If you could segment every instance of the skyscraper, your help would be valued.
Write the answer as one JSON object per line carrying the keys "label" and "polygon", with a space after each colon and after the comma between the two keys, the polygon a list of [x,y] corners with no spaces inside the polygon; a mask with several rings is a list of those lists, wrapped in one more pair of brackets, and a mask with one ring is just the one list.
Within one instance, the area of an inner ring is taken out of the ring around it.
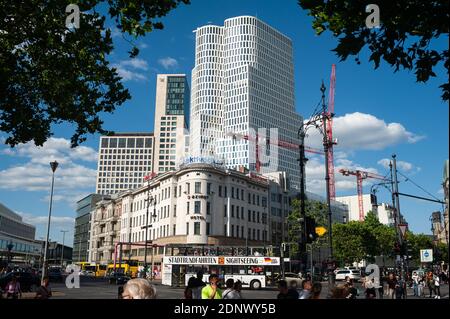
{"label": "skyscraper", "polygon": [[[265,23],[251,16],[241,16],[225,20],[224,26],[207,25],[196,29],[196,49],[195,66],[192,72],[191,145],[191,153],[195,156],[210,156],[222,159],[227,167],[244,166],[254,171],[256,167],[256,136],[259,135],[259,159],[261,163],[261,173],[277,171],[286,171],[293,187],[299,186],[297,149],[278,148],[277,139],[292,143],[299,143],[297,133],[302,121],[302,117],[295,112],[293,58],[292,43],[290,39]],[[267,138],[273,143],[266,147]],[[235,136],[245,137],[240,139]]]}
{"label": "skyscraper", "polygon": [[185,131],[189,128],[190,92],[185,74],[158,74],[157,78],[155,110],[155,123],[154,127],[155,141],[154,173],[159,173],[175,169],[182,157],[184,157],[186,152],[186,141],[188,141],[188,136]]}
{"label": "skyscraper", "polygon": [[136,188],[142,185],[144,177],[153,171],[153,160],[154,138],[153,133],[123,133],[110,136],[101,136],[99,148],[96,190],[96,194],[113,194],[122,191]]}

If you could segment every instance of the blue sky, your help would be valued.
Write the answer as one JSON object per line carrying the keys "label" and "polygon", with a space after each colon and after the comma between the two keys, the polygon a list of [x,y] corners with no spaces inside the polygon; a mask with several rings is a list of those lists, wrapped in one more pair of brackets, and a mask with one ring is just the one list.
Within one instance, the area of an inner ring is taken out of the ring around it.
{"label": "blue sky", "polygon": [[[241,15],[256,16],[292,39],[294,50],[296,109],[303,117],[309,117],[320,97],[319,87],[323,78],[328,88],[331,65],[336,63],[335,134],[339,142],[335,149],[335,165],[339,168],[365,169],[384,175],[389,171],[383,166],[393,153],[397,153],[400,171],[437,197],[442,199],[441,186],[444,160],[448,158],[448,105],[441,101],[439,85],[448,80],[442,68],[437,70],[438,76],[425,84],[417,84],[413,73],[402,71],[395,73],[383,63],[377,71],[367,61],[367,52],[360,54],[361,66],[352,61],[340,62],[331,50],[338,42],[327,33],[317,37],[311,27],[311,20],[295,1],[258,0],[231,0],[223,1],[193,0],[191,5],[178,7],[162,20],[165,26],[164,30],[154,32],[136,41],[142,50],[139,57],[132,62],[126,53],[131,47],[113,30],[116,48],[110,58],[111,63],[118,67],[133,98],[113,113],[104,116],[105,128],[119,132],[130,131],[153,131],[156,73],[185,73],[190,76],[194,63],[194,28],[210,23],[221,25],[226,18]],[[25,220],[37,225],[37,238],[44,236],[50,186],[50,169],[47,162],[55,158],[62,163],[56,173],[55,198],[50,239],[62,240],[61,230],[67,230],[66,243],[72,244],[75,202],[84,195],[95,191],[96,152],[98,148],[98,135],[90,136],[81,149],[71,150],[68,141],[74,129],[66,124],[55,128],[54,138],[41,149],[28,144],[12,149],[0,143],[0,202],[23,215]],[[401,197],[401,209],[413,231],[430,233],[430,212],[442,209],[440,205]],[[311,156],[307,170],[308,190],[320,193],[324,192],[322,158]],[[336,188],[338,196],[356,194],[356,182],[354,178],[345,178],[336,173]],[[430,197],[409,182],[401,182],[400,192]],[[390,194],[380,188],[379,201],[390,202]],[[313,133],[307,141],[309,145],[320,147],[317,135]],[[448,46],[448,39],[441,39],[434,44],[439,48]],[[365,192],[369,191],[370,185],[366,183]]]}

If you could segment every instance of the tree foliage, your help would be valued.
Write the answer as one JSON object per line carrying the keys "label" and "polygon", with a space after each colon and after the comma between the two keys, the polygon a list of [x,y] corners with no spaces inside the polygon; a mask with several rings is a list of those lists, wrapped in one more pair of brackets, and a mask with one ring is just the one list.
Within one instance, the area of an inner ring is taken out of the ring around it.
{"label": "tree foliage", "polygon": [[[334,51],[341,60],[345,60],[350,56],[356,56],[356,60],[359,65],[359,54],[363,48],[368,48],[371,54],[368,61],[373,61],[375,69],[379,67],[382,59],[397,71],[401,68],[414,71],[417,82],[426,82],[431,77],[436,77],[435,68],[441,61],[449,74],[449,55],[448,46],[442,49],[434,46],[433,39],[449,37],[449,2],[445,0],[430,1],[410,0],[380,0],[375,3],[379,6],[381,24],[379,28],[370,29],[366,27],[366,19],[369,15],[364,8],[372,2],[359,0],[351,1],[300,0],[299,4],[313,19],[313,27],[318,35],[327,30],[331,31],[338,40],[338,44]],[[449,100],[449,82],[441,85],[443,100]]]}
{"label": "tree foliage", "polygon": [[[32,141],[37,145],[41,145],[51,136],[54,124],[67,123],[76,129],[70,141],[73,147],[84,141],[87,134],[99,133],[104,134],[108,133],[102,126],[101,113],[111,113],[131,96],[124,87],[116,69],[111,66],[107,58],[114,48],[110,29],[105,26],[105,21],[110,18],[119,30],[135,39],[155,29],[163,29],[160,19],[181,3],[189,4],[189,0],[141,0],[131,1],[109,0],[83,0],[78,2],[81,13],[80,18],[80,28],[66,28],[67,14],[64,9],[73,1],[67,0],[44,1],[40,0],[24,0],[22,1],[0,1],[0,130],[7,135],[6,143],[11,146]],[[135,57],[140,53],[133,43],[129,57]],[[104,15],[96,10],[105,11]]]}

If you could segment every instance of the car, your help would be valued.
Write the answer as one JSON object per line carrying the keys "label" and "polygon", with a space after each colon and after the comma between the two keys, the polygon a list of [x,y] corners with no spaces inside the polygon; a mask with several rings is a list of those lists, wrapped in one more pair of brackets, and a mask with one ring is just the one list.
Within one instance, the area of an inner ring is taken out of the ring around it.
{"label": "car", "polygon": [[303,280],[299,274],[288,272],[286,272],[285,275],[285,279],[289,287],[296,288],[300,288]]}
{"label": "car", "polygon": [[108,283],[111,284],[123,285],[124,284],[132,278],[122,273],[117,272],[117,273],[112,272],[107,276],[108,280]]}
{"label": "car", "polygon": [[345,280],[347,276],[348,277],[351,279],[355,280],[359,280],[361,279],[361,275],[359,270],[355,270],[345,269],[343,270],[339,270],[336,274],[335,279],[336,281],[343,280]]}
{"label": "car", "polygon": [[62,282],[63,280],[63,276],[61,270],[58,268],[50,268],[48,271],[48,273],[49,281],[54,282]]}
{"label": "car", "polygon": [[10,272],[0,277],[0,286],[3,290],[12,279],[14,275],[15,276],[16,276],[18,281],[20,284],[21,290],[24,292],[35,292],[40,285],[40,278],[36,275],[30,272]]}

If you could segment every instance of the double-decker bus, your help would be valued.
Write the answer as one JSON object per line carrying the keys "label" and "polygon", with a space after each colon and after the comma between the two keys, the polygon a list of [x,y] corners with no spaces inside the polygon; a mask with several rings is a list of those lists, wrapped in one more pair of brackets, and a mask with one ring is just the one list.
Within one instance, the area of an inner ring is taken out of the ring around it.
{"label": "double-decker bus", "polygon": [[274,267],[277,271],[280,266],[280,257],[264,256],[196,256],[177,255],[175,256],[163,256],[162,284],[171,286],[182,285],[186,286],[190,278],[194,276],[201,269],[204,273],[203,279],[206,283],[209,278],[209,274],[218,274],[222,281],[224,282],[230,278],[241,281],[243,288],[257,289],[264,288],[273,282]]}

